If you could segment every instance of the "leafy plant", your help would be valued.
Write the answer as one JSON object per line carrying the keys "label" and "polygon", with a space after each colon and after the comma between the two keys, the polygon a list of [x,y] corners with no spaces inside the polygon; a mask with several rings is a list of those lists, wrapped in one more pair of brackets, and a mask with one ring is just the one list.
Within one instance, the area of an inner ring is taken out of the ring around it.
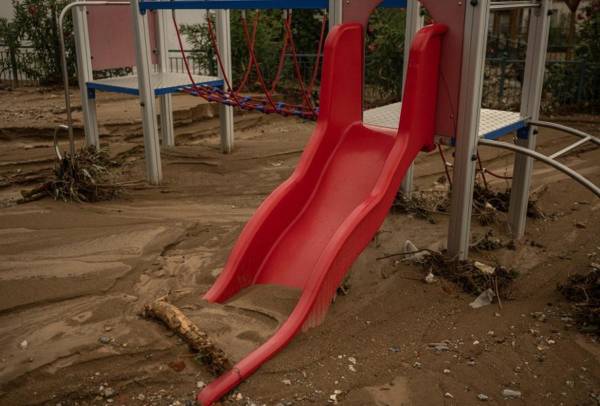
{"label": "leafy plant", "polygon": [[[17,28],[19,42],[26,42],[34,49],[30,57],[22,62],[20,69],[29,76],[40,80],[41,84],[52,84],[61,82],[62,78],[61,69],[61,61],[57,18],[64,6],[68,4],[69,0],[12,0],[15,12],[14,24]],[[64,25],[68,66],[68,71],[72,76],[75,72],[75,51],[72,39],[73,26],[70,15],[65,20]]]}

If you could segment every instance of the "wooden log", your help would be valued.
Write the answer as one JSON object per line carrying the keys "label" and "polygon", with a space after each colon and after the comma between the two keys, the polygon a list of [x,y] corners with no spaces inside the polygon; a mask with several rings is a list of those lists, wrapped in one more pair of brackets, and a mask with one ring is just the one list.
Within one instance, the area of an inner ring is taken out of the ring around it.
{"label": "wooden log", "polygon": [[224,351],[216,346],[210,339],[206,333],[197,326],[179,309],[167,301],[166,297],[163,297],[150,304],[145,305],[143,315],[147,318],[153,318],[162,321],[168,328],[176,333],[185,340],[192,350],[198,352],[201,356],[202,361],[206,364],[211,373],[218,376],[227,370],[231,369],[232,363],[227,357]]}

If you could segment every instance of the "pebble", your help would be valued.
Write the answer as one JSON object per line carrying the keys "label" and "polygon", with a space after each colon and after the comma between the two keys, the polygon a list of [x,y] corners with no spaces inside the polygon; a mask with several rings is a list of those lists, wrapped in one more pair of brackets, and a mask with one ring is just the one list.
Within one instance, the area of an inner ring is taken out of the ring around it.
{"label": "pebble", "polygon": [[401,351],[399,347],[390,347],[389,350],[391,352],[397,353]]}
{"label": "pebble", "polygon": [[478,400],[482,401],[486,401],[490,399],[489,398],[487,395],[483,394],[478,394],[477,396]]}
{"label": "pebble", "polygon": [[146,397],[145,396],[144,394],[140,393],[139,395],[138,393],[137,399],[140,401],[144,401]]}
{"label": "pebble", "polygon": [[444,395],[444,397],[448,398],[453,399],[454,397],[451,393],[447,392]]}
{"label": "pebble", "polygon": [[19,345],[19,347],[23,350],[27,349],[28,347],[28,342],[27,340],[23,340]]}
{"label": "pebble", "polygon": [[521,398],[522,394],[520,391],[518,391],[510,389],[503,389],[501,393],[503,397],[507,398],[511,398],[513,399],[517,398]]}
{"label": "pebble", "polygon": [[114,389],[110,388],[105,388],[102,394],[105,398],[109,398],[113,397],[116,393],[116,392]]}
{"label": "pebble", "polygon": [[236,402],[237,401],[241,401],[243,399],[243,395],[241,393],[237,393],[235,397]]}
{"label": "pebble", "polygon": [[428,346],[440,352],[449,351],[449,345],[445,342],[440,342],[438,343],[429,343]]}
{"label": "pebble", "polygon": [[286,385],[291,385],[291,383],[292,383],[290,379],[284,379],[283,378],[282,383]]}
{"label": "pebble", "polygon": [[354,365],[356,365],[357,361],[355,357],[348,357],[348,361],[352,363]]}
{"label": "pebble", "polygon": [[419,368],[419,370],[422,366],[423,365],[419,362],[417,361],[413,363],[413,367],[415,368]]}
{"label": "pebble", "polygon": [[443,372],[445,374],[450,374],[451,372],[451,370],[449,369],[444,369]]}
{"label": "pebble", "polygon": [[206,383],[202,381],[197,381],[196,383],[196,387],[199,389],[201,389],[205,387],[206,385]]}
{"label": "pebble", "polygon": [[100,336],[99,338],[99,342],[103,344],[107,344],[111,342],[111,341],[110,337],[106,336]]}

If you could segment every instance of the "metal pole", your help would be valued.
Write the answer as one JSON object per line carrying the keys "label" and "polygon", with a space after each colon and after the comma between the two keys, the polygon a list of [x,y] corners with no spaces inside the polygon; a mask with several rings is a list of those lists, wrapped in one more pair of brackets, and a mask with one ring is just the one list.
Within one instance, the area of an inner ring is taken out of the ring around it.
{"label": "metal pole", "polygon": [[[524,84],[521,102],[521,116],[530,117],[533,121],[538,120],[542,93],[549,28],[549,20],[548,16],[550,5],[550,0],[542,0],[541,7],[530,12],[530,20],[524,79]],[[519,153],[515,157],[509,209],[509,224],[515,238],[520,238],[525,234],[526,219],[533,162],[530,156]],[[517,139],[517,144],[535,151],[537,130],[535,126],[530,126],[527,137]]]}
{"label": "metal pole", "polygon": [[69,81],[65,48],[64,31],[63,21],[68,11],[75,7],[107,5],[129,5],[129,2],[120,1],[77,1],[69,4],[65,6],[58,17],[58,23],[59,39],[61,55],[61,64],[63,80],[65,104],[67,117],[67,122],[70,147],[70,153],[74,154],[75,150],[73,130],[73,123],[70,98],[69,85]]}
{"label": "metal pole", "polygon": [[451,199],[450,218],[448,237],[448,253],[460,259],[466,259],[468,254],[473,197],[473,192],[476,169],[477,149],[482,91],[483,72],[489,16],[489,0],[482,0],[477,2],[465,2],[466,7],[460,93],[456,139],[455,162]]}
{"label": "metal pole", "polygon": [[[403,83],[402,89],[404,91],[406,80],[406,76],[411,45],[414,37],[423,24],[423,19],[420,12],[420,6],[418,0],[408,0],[406,10],[406,20],[404,46],[403,75],[402,79]],[[406,173],[401,185],[400,191],[404,196],[409,197],[413,189],[414,169],[414,163],[412,163]]]}
{"label": "metal pole", "polygon": [[[172,94],[165,94],[160,96],[159,95],[160,107],[160,128],[162,139],[162,147],[171,147],[175,146],[175,141],[172,104]],[[168,33],[168,19],[169,13],[165,10],[158,10],[158,39],[159,61],[159,72],[164,75],[168,73],[167,64],[168,66],[168,47],[167,43]]]}
{"label": "metal pole", "polygon": [[86,145],[99,146],[99,137],[96,113],[95,92],[88,92],[87,83],[93,80],[93,71],[91,63],[91,51],[89,41],[89,35],[87,25],[87,11],[86,7],[79,7],[72,10],[75,39],[75,45],[77,61],[78,75],[78,82],[79,86],[83,117],[83,121]]}
{"label": "metal pole", "polygon": [[554,129],[568,133],[577,136],[581,138],[585,138],[599,145],[600,145],[600,138],[596,137],[574,128],[555,123],[545,121],[535,120],[529,120],[529,124],[541,127],[549,128]]}
{"label": "metal pole", "polygon": [[138,0],[131,0],[131,10],[135,35],[136,63],[139,93],[143,127],[145,159],[148,183],[156,185],[161,183],[162,178],[162,174],[160,150],[157,128],[155,97],[154,90],[151,81],[151,47],[148,29],[148,13],[141,15],[139,7]]}
{"label": "metal pole", "polygon": [[543,162],[566,174],[587,188],[600,198],[600,188],[586,178],[570,168],[557,161],[538,152],[525,147],[520,146],[503,142],[484,139],[480,140],[480,144],[487,146],[509,150],[520,153]]}
{"label": "metal pole", "polygon": [[[219,66],[219,76],[222,78],[227,77],[232,78],[230,22],[230,14],[229,10],[220,10],[216,12],[217,18],[216,23],[217,45],[222,58],[224,73]],[[233,108],[220,103],[219,108],[221,147],[223,153],[231,153],[234,146]]]}
{"label": "metal pole", "polygon": [[329,17],[329,31],[331,31],[335,25],[342,24],[342,0],[329,0],[329,11],[328,9]]}

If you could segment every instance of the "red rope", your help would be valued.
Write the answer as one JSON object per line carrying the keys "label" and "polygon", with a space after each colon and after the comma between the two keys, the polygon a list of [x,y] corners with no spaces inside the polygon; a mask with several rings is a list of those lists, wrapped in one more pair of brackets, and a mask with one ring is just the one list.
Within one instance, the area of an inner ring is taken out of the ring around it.
{"label": "red rope", "polygon": [[210,18],[210,14],[207,10],[207,23],[210,40],[218,62],[223,78],[224,82],[226,83],[228,94],[231,95],[237,105],[240,105],[239,101],[236,96],[235,92],[232,91],[233,89],[229,80],[228,76],[225,71],[223,62],[217,45],[216,36],[212,22]]}
{"label": "red rope", "polygon": [[[289,34],[287,30],[284,30],[284,42],[280,52],[278,67],[273,81],[271,87],[271,92],[274,93],[278,84],[280,80],[283,69],[285,65],[286,57],[286,53],[288,46],[289,39],[288,34]],[[289,12],[286,17],[286,22],[291,18],[291,14]]]}
{"label": "red rope", "polygon": [[447,178],[450,188],[452,188],[452,180],[449,172],[447,160],[446,161],[445,155],[440,144],[438,144],[438,150],[441,158],[443,162],[446,178]]}
{"label": "red rope", "polygon": [[312,95],[312,91],[314,87],[317,77],[319,71],[320,61],[323,46],[324,42],[325,33],[327,25],[327,14],[323,14],[321,29],[320,35],[316,58],[310,83],[308,87],[308,91],[309,95]]}
{"label": "red rope", "polygon": [[[253,58],[251,53],[249,53],[249,59],[248,64],[245,71],[242,79],[236,91],[238,93],[242,92],[246,85],[252,70],[253,62]],[[256,38],[257,30],[259,19],[260,12],[256,10],[256,12],[253,24],[252,36],[251,41],[254,48],[256,42]],[[245,14],[242,14],[241,18],[242,22],[242,25],[247,25]]]}
{"label": "red rope", "polygon": [[294,43],[292,31],[291,26],[291,21],[285,21],[285,27],[288,32],[289,37],[290,41],[290,50],[291,50],[296,74],[298,82],[300,86],[302,94],[304,99],[305,107],[314,112],[314,107],[313,109],[312,103],[306,89],[298,61],[295,43]]}
{"label": "red rope", "polygon": [[259,82],[266,97],[269,103],[272,107],[275,112],[277,109],[269,91],[267,88],[264,78],[256,57],[253,44],[250,43],[250,41],[247,24],[243,24],[242,26],[245,40],[251,54],[251,58],[253,61],[255,67]]}

